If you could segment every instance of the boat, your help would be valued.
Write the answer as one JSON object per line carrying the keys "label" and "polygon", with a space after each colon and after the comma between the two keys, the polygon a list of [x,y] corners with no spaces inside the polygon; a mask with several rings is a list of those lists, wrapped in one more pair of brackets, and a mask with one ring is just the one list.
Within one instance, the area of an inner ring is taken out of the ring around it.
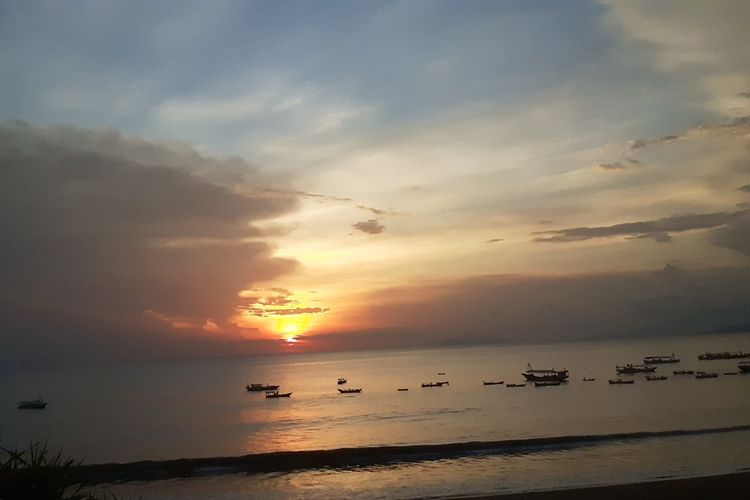
{"label": "boat", "polygon": [[441,375],[446,375],[446,373],[444,372],[439,372],[436,374]]}
{"label": "boat", "polygon": [[697,379],[716,378],[719,376],[718,373],[713,372],[709,372],[700,371],[696,372],[695,377]]}
{"label": "boat", "polygon": [[246,385],[246,390],[249,392],[276,391],[279,387],[279,385],[258,384],[254,383],[255,384]]}
{"label": "boat", "polygon": [[526,380],[535,382],[538,381],[564,381],[569,377],[569,373],[567,369],[533,369],[530,363],[528,363],[526,371],[521,373]]}
{"label": "boat", "polygon": [[500,385],[504,384],[504,381],[483,381],[483,385]]}
{"label": "boat", "polygon": [[265,397],[268,398],[283,398],[283,397],[287,398],[291,396],[292,392],[286,393],[280,393],[276,390],[277,391],[272,391],[266,392]]}
{"label": "boat", "polygon": [[749,373],[750,371],[750,361],[743,361],[738,363],[737,367],[741,372],[745,373]]}
{"label": "boat", "polygon": [[694,375],[694,371],[692,370],[674,370],[673,373],[675,375]]}
{"label": "boat", "polygon": [[360,393],[362,392],[362,388],[341,389],[340,389],[341,388],[337,389],[340,394]]}
{"label": "boat", "polygon": [[746,358],[750,357],[750,353],[746,353],[742,351],[738,351],[732,352],[724,351],[726,352],[716,352],[718,353],[705,352],[697,356],[699,360],[708,360],[729,359]]}
{"label": "boat", "polygon": [[635,365],[629,363],[621,366],[619,365],[616,366],[616,370],[618,374],[648,373],[656,371],[656,366],[639,365]]}
{"label": "boat", "polygon": [[735,371],[733,372],[729,371],[731,372],[723,372],[723,375],[729,375],[729,376],[733,375],[737,375],[739,373]]}
{"label": "boat", "polygon": [[611,385],[633,384],[634,384],[635,380],[628,380],[619,378],[617,379],[609,379],[608,382]]}
{"label": "boat", "polygon": [[406,388],[397,388],[397,391],[407,391],[410,389]]}
{"label": "boat", "polygon": [[20,401],[17,406],[17,409],[45,409],[48,403],[40,399],[35,399],[37,400]]}
{"label": "boat", "polygon": [[646,378],[647,381],[660,381],[667,380],[668,377],[665,375],[647,375]]}
{"label": "boat", "polygon": [[337,383],[339,385],[345,384],[347,383],[347,379],[345,378],[338,378]]}
{"label": "boat", "polygon": [[525,387],[526,385],[526,383],[510,383],[505,385],[508,388]]}
{"label": "boat", "polygon": [[559,380],[545,380],[543,381],[535,381],[534,384],[537,387],[554,386],[558,386],[563,382]]}
{"label": "boat", "polygon": [[445,381],[443,382],[431,382],[423,383],[422,382],[421,387],[425,388],[430,387],[441,387],[444,385],[449,385],[449,381]]}
{"label": "boat", "polygon": [[675,363],[680,362],[680,358],[676,358],[673,353],[669,356],[647,356],[643,359],[644,364],[656,364]]}
{"label": "boat", "polygon": [[583,377],[582,381],[586,382],[595,381],[595,378],[591,378]]}

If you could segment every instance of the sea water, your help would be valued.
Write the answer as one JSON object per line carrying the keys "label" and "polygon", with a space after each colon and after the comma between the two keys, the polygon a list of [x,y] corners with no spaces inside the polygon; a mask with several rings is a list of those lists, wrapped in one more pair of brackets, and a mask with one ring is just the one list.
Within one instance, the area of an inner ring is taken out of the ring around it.
{"label": "sea water", "polygon": [[[750,433],[740,427],[750,425],[750,375],[723,375],[737,370],[737,360],[697,361],[697,355],[705,351],[750,350],[750,334],[725,334],[686,337],[549,344],[275,356],[3,373],[0,389],[0,446],[22,446],[33,440],[44,440],[89,463],[229,456],[266,452],[511,440],[563,436],[604,435],[644,431],[707,430],[698,434],[566,444],[522,450],[458,454],[346,469],[308,469],[281,473],[229,475],[118,485],[116,490],[152,498],[186,498],[189,491],[203,491],[193,498],[235,498],[243,496],[329,496],[405,497],[491,493],[733,472],[750,465]],[[656,372],[670,375],[667,381],[646,382],[644,375],[634,375],[634,385],[608,385],[616,364],[639,363],[645,355],[667,355],[673,353],[683,361],[659,366]],[[536,368],[560,367],[570,369],[571,381],[558,387],[483,385],[483,381],[521,382],[527,363]],[[279,383],[281,392],[292,392],[292,398],[266,399],[262,393],[247,393],[247,383]],[[49,404],[45,411],[17,411],[16,401],[41,395]],[[715,379],[696,380],[693,376],[672,375],[672,369],[714,370],[721,375]],[[421,383],[448,379],[449,386],[422,389]],[[363,388],[360,394],[339,395],[338,387]],[[732,427],[740,430],[716,433],[710,430]],[[345,386],[335,384],[339,376],[349,379]]]}

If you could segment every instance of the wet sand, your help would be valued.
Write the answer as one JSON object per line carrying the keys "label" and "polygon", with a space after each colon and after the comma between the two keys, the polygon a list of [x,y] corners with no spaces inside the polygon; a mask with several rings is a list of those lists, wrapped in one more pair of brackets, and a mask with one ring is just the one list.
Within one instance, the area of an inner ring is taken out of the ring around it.
{"label": "wet sand", "polygon": [[724,475],[682,479],[674,479],[640,483],[593,487],[587,487],[553,491],[535,492],[475,497],[465,497],[470,498],[512,500],[597,500],[601,499],[614,500],[673,500],[746,499],[750,498],[750,471]]}

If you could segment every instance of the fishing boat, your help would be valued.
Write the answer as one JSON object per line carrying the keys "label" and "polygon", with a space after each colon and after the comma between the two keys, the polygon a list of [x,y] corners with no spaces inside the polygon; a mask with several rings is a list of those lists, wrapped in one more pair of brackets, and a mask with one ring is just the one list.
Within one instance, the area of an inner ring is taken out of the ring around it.
{"label": "fishing boat", "polygon": [[680,358],[675,357],[673,352],[670,356],[647,356],[643,359],[644,364],[656,364],[675,363],[680,362]]}
{"label": "fishing boat", "polygon": [[526,383],[510,383],[505,385],[508,388],[525,387],[526,385]]}
{"label": "fishing boat", "polygon": [[17,409],[45,409],[48,403],[40,399],[35,399],[37,400],[20,401],[17,406]]}
{"label": "fishing boat", "polygon": [[526,371],[521,373],[526,380],[535,382],[540,381],[564,381],[569,377],[569,373],[567,369],[533,369],[530,363],[528,363]]}
{"label": "fishing boat", "polygon": [[545,380],[541,381],[535,381],[534,384],[536,387],[557,386],[561,385],[562,381],[556,380]]}
{"label": "fishing boat", "polygon": [[397,391],[407,391],[410,389],[406,388],[397,388]]}
{"label": "fishing boat", "polygon": [[746,358],[750,357],[750,353],[746,353],[742,351],[738,351],[732,352],[724,351],[726,352],[718,352],[714,353],[708,352],[698,355],[698,360],[710,360],[729,359]]}
{"label": "fishing boat", "polygon": [[276,391],[279,387],[279,385],[260,384],[254,383],[246,386],[246,391],[250,392]]}
{"label": "fishing boat", "polygon": [[444,385],[449,385],[449,381],[444,381],[442,382],[431,382],[423,383],[422,382],[421,387],[425,388],[432,387],[441,387]]}
{"label": "fishing boat", "polygon": [[717,372],[711,372],[697,371],[694,378],[699,379],[716,378],[719,376]]}
{"label": "fishing boat", "polygon": [[362,388],[341,389],[340,389],[341,388],[337,389],[340,394],[360,393],[362,392]]}
{"label": "fishing boat", "polygon": [[738,363],[737,367],[741,372],[745,373],[749,373],[750,371],[750,361],[743,361]]}
{"label": "fishing boat", "polygon": [[629,379],[631,380],[628,380],[619,378],[617,379],[609,379],[608,382],[611,385],[613,385],[634,384],[635,380]]}
{"label": "fishing boat", "polygon": [[661,381],[666,380],[669,378],[665,375],[647,375],[646,378],[647,381]]}
{"label": "fishing boat", "polygon": [[629,363],[621,366],[619,365],[616,366],[616,370],[618,374],[648,373],[656,371],[656,366],[639,365],[635,365]]}
{"label": "fishing boat", "polygon": [[500,385],[504,384],[504,381],[483,381],[483,385]]}
{"label": "fishing boat", "polygon": [[291,396],[292,392],[286,393],[280,393],[277,390],[275,391],[266,392],[265,397],[268,398],[288,398]]}
{"label": "fishing boat", "polygon": [[595,381],[595,378],[591,378],[583,377],[582,381],[587,382]]}
{"label": "fishing boat", "polygon": [[736,375],[739,373],[735,371],[731,371],[729,372],[723,372],[723,375],[729,375],[727,376]]}
{"label": "fishing boat", "polygon": [[675,375],[694,375],[695,372],[692,370],[674,370],[673,373]]}
{"label": "fishing boat", "polygon": [[347,379],[345,378],[338,378],[337,383],[339,385],[345,384],[347,383]]}

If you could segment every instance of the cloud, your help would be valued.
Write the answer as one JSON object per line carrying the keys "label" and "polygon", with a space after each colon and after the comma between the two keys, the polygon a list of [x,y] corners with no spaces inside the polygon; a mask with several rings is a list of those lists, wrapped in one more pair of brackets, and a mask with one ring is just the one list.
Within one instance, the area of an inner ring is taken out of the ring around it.
{"label": "cloud", "polygon": [[618,236],[628,236],[632,238],[651,238],[659,242],[666,242],[670,241],[669,233],[714,228],[727,224],[745,215],[748,211],[739,211],[735,212],[722,212],[702,214],[693,214],[677,215],[656,220],[622,223],[609,226],[587,227],[577,227],[531,233],[539,236],[533,237],[533,242],[543,242],[562,243]]}
{"label": "cloud", "polygon": [[[685,335],[719,330],[727,326],[750,321],[747,299],[750,295],[750,267],[739,267],[708,269],[687,269],[668,263],[662,270],[558,276],[510,275],[481,276],[460,280],[442,280],[421,285],[385,289],[368,294],[365,299],[369,305],[362,320],[380,326],[382,333],[380,347],[422,346],[439,345],[446,343],[560,341],[594,338]],[[358,345],[371,335],[365,331],[351,333],[350,345]],[[342,349],[347,347],[347,339],[340,335],[336,342]],[[387,336],[384,332],[407,332],[411,335]]]}
{"label": "cloud", "polygon": [[0,225],[4,233],[0,243],[0,304],[4,311],[37,311],[27,317],[71,316],[83,322],[116,321],[134,325],[143,320],[144,311],[150,311],[150,318],[166,318],[182,327],[216,324],[226,325],[238,302],[237,292],[256,282],[270,280],[295,271],[296,261],[274,257],[274,248],[262,239],[268,233],[255,224],[288,213],[297,206],[294,198],[280,198],[251,193],[254,187],[268,187],[261,173],[251,167],[242,176],[243,191],[209,182],[203,173],[226,166],[223,160],[202,156],[186,147],[173,150],[170,146],[123,137],[116,133],[60,128],[39,128],[19,123],[0,125],[0,203],[7,208],[0,211]]}
{"label": "cloud", "polygon": [[385,230],[385,226],[381,224],[375,219],[370,219],[366,221],[361,221],[353,224],[354,229],[368,234],[377,234],[381,233]]}
{"label": "cloud", "polygon": [[750,256],[750,210],[739,212],[739,216],[733,219],[725,226],[714,230],[711,235],[713,243],[719,246],[731,249],[746,255]]}
{"label": "cloud", "polygon": [[628,157],[622,162],[604,163],[598,164],[596,168],[600,170],[607,171],[621,171],[635,167],[639,167],[644,165],[642,161]]}
{"label": "cloud", "polygon": [[650,139],[638,139],[631,142],[630,148],[633,150],[645,148],[650,146],[663,144],[671,142],[681,138],[683,136],[677,135],[667,135],[661,137]]}

